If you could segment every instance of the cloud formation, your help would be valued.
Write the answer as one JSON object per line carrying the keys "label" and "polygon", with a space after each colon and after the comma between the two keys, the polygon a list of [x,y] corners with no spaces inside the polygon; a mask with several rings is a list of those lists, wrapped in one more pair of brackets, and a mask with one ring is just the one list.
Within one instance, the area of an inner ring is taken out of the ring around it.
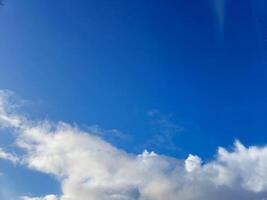
{"label": "cloud formation", "polygon": [[229,0],[211,0],[213,5],[216,18],[218,26],[219,33],[220,35],[223,34],[224,28],[225,18],[226,12],[226,8],[228,1]]}
{"label": "cloud formation", "polygon": [[48,195],[44,197],[30,197],[24,196],[26,197],[21,197],[21,200],[57,200],[58,199],[57,196],[53,195]]}
{"label": "cloud formation", "polygon": [[4,149],[0,148],[0,159],[7,160],[13,163],[17,163],[19,160],[20,159],[16,156],[3,150]]}
{"label": "cloud formation", "polygon": [[0,98],[0,126],[13,130],[16,137],[16,146],[24,152],[19,158],[21,165],[33,170],[52,175],[58,179],[62,189],[62,194],[54,195],[48,195],[44,197],[22,197],[21,200],[163,200],[175,200],[179,199],[186,200],[234,200],[238,199],[247,200],[262,200],[267,199],[267,147],[246,147],[236,140],[233,150],[230,151],[220,147],[214,159],[205,163],[197,155],[191,155],[185,160],[169,157],[146,151],[138,155],[128,153],[108,143],[99,137],[84,131],[75,126],[67,124],[63,122],[55,123],[44,121],[29,121],[23,116],[18,115],[9,108],[8,94],[2,92]]}

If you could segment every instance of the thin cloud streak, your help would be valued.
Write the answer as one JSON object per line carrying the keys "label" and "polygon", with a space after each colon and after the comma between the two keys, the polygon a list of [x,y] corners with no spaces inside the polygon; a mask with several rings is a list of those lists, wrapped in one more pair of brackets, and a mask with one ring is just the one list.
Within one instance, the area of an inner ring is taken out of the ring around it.
{"label": "thin cloud streak", "polygon": [[211,0],[214,8],[214,11],[217,23],[218,29],[219,38],[221,39],[223,35],[225,23],[226,11],[228,0]]}

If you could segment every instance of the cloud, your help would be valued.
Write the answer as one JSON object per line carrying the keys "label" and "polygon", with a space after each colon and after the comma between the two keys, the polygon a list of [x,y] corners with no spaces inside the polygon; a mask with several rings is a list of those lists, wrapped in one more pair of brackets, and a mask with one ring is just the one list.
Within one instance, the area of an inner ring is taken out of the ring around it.
{"label": "cloud", "polygon": [[174,200],[178,199],[187,200],[234,200],[238,199],[247,200],[263,200],[267,198],[267,146],[259,147],[255,146],[247,147],[236,141],[232,150],[220,147],[214,159],[208,162],[203,162],[197,155],[191,155],[185,160],[170,157],[146,151],[138,155],[128,153],[106,142],[102,138],[84,131],[75,126],[63,122],[55,123],[44,121],[33,122],[28,120],[24,117],[7,111],[3,105],[0,114],[7,119],[11,118],[16,119],[16,123],[11,123],[7,120],[2,120],[0,124],[14,131],[16,138],[16,146],[23,150],[20,164],[30,169],[52,175],[59,181],[63,193],[56,195],[50,195],[43,197],[22,197],[23,200],[163,200]]}
{"label": "cloud", "polygon": [[23,126],[24,118],[20,115],[15,114],[14,110],[17,108],[17,104],[15,103],[14,102],[14,94],[10,91],[4,90],[0,90],[0,128],[7,127],[11,127],[16,128],[14,127],[19,127]]}
{"label": "cloud", "polygon": [[16,156],[3,150],[4,149],[0,148],[0,159],[5,160],[7,160],[15,164],[18,162],[19,162],[19,158]]}
{"label": "cloud", "polygon": [[21,200],[58,200],[57,196],[53,195],[48,195],[44,197],[26,197],[28,196],[21,197]]}
{"label": "cloud", "polygon": [[188,158],[185,161],[185,170],[188,172],[192,172],[200,169],[201,167],[202,162],[201,158],[200,158],[197,156],[196,156],[189,154]]}
{"label": "cloud", "polygon": [[186,131],[185,124],[181,122],[177,122],[173,119],[173,115],[171,113],[166,115],[167,114],[162,114],[159,110],[155,109],[152,109],[147,112],[148,119],[150,124],[152,128],[152,133],[153,131],[152,137],[148,139],[148,141],[143,145],[141,146],[145,146],[149,148],[154,148],[161,149],[167,151],[180,151],[180,150],[177,146],[174,141],[175,137],[185,133]]}
{"label": "cloud", "polygon": [[213,4],[214,8],[214,10],[217,20],[219,32],[221,35],[224,29],[225,18],[226,10],[226,6],[228,2],[228,0],[211,0]]}

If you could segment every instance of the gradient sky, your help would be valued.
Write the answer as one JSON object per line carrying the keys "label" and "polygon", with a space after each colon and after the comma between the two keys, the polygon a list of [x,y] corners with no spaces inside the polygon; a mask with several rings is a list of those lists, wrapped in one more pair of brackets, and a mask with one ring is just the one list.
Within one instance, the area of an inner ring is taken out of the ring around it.
{"label": "gradient sky", "polygon": [[[102,0],[95,1],[87,0],[6,0],[0,8],[0,88],[12,91],[24,104],[23,108],[31,118],[74,123],[86,130],[101,132],[103,138],[114,145],[131,153],[140,153],[145,149],[173,157],[186,158],[189,153],[198,154],[205,160],[211,159],[218,146],[230,147],[236,138],[246,145],[264,145],[267,140],[267,92],[266,41],[267,33],[262,24],[267,22],[262,0],[180,0],[176,1],[164,0],[137,0],[133,1],[117,0],[112,1]],[[23,168],[15,167],[1,160],[0,172],[7,175],[0,177],[0,184],[4,183],[6,189],[0,189],[0,194],[9,193],[8,188],[16,187],[16,193],[20,195],[26,193],[39,196],[49,193],[59,193],[60,187],[53,177]],[[9,134],[1,134],[0,144],[8,148],[12,139]],[[40,179],[44,180],[42,188],[37,185]],[[31,181],[24,184],[25,177],[30,177]]]}

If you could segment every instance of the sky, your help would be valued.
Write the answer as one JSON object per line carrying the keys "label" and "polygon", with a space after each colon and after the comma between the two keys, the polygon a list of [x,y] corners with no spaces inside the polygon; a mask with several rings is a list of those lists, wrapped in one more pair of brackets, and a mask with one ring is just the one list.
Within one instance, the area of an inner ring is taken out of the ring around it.
{"label": "sky", "polygon": [[160,199],[173,200],[177,198],[185,200],[209,200],[220,197],[224,199],[249,199],[262,200],[267,199],[267,145],[267,128],[266,123],[267,103],[267,9],[264,0],[180,0],[176,1],[146,0],[126,1],[56,0],[5,0],[0,8],[0,200],[156,200]]}

